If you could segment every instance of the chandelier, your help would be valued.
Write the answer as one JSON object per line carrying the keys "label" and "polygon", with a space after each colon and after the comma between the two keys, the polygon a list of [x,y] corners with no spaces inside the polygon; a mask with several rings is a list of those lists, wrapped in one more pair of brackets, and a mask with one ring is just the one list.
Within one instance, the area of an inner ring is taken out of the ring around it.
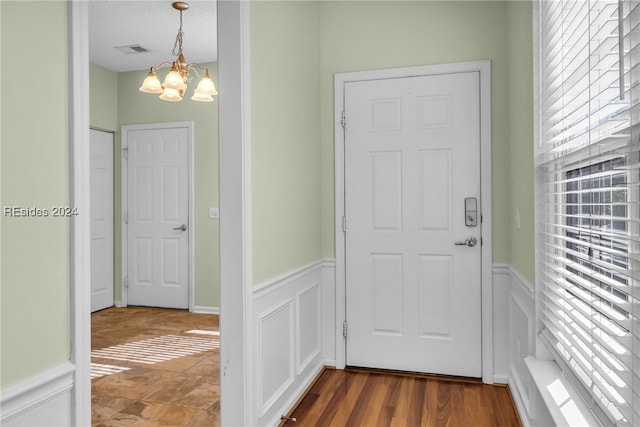
{"label": "chandelier", "polygon": [[[181,101],[187,88],[187,83],[190,83],[193,77],[190,73],[191,71],[199,77],[196,67],[205,73],[199,82],[191,99],[195,101],[204,102],[211,102],[217,93],[214,83],[209,74],[209,70],[195,63],[187,64],[182,51],[183,38],[182,23],[182,13],[190,7],[187,2],[173,2],[172,7],[180,12],[180,24],[172,52],[172,55],[177,56],[177,60],[172,62],[165,62],[155,67],[151,67],[149,72],[142,85],[139,89],[142,92],[154,94],[161,94],[159,98],[166,101],[177,102]],[[160,69],[171,64],[171,68],[167,74],[162,85],[155,72],[156,69]]]}

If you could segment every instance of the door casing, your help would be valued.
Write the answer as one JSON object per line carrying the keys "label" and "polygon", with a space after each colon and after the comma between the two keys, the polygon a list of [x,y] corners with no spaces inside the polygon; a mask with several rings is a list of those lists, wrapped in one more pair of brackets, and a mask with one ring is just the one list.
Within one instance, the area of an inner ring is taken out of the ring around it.
{"label": "door casing", "polygon": [[[162,123],[131,125],[122,126],[121,133],[121,146],[123,149],[127,147],[128,132],[138,130],[153,130],[173,128],[187,128],[189,134],[188,141],[189,147],[188,168],[189,166],[188,177],[188,208],[189,212],[187,233],[189,241],[188,250],[188,297],[189,311],[193,311],[194,303],[194,291],[193,287],[194,269],[194,236],[193,232],[194,226],[194,187],[193,183],[194,179],[194,141],[193,122],[170,122],[168,123]],[[128,174],[124,151],[120,154],[122,159],[121,176],[121,216],[120,220],[122,225],[121,238],[121,306],[127,307],[127,288],[125,280],[128,270],[128,250],[127,241],[128,225],[125,221],[125,215],[128,210]]]}
{"label": "door casing", "polygon": [[481,228],[482,243],[481,250],[481,301],[482,323],[482,382],[489,384],[493,383],[493,362],[492,249],[491,180],[491,64],[489,60],[468,62],[344,73],[339,73],[334,76],[334,105],[335,201],[335,237],[336,259],[336,331],[336,367],[343,369],[346,364],[346,341],[343,335],[343,326],[346,319],[345,240],[342,221],[345,211],[345,188],[344,129],[342,125],[342,114],[344,110],[344,86],[349,82],[470,72],[480,72],[480,138],[481,192],[482,219]]}

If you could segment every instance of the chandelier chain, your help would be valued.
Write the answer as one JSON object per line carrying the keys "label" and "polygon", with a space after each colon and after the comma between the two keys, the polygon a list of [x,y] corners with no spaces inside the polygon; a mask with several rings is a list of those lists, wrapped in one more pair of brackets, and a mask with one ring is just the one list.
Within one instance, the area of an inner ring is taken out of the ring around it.
{"label": "chandelier chain", "polygon": [[180,21],[179,30],[176,36],[176,40],[175,40],[173,49],[172,50],[172,55],[177,56],[181,55],[182,53],[183,37],[184,34],[182,29],[183,23],[183,17],[182,10],[180,10]]}

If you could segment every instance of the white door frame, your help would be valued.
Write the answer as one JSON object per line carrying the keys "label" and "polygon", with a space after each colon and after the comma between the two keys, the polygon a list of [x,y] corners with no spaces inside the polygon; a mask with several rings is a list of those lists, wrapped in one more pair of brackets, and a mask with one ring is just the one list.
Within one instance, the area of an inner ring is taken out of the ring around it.
{"label": "white door frame", "polygon": [[123,308],[128,305],[128,290],[125,278],[128,274],[128,224],[125,220],[125,216],[128,212],[128,164],[124,154],[128,146],[128,133],[131,131],[187,128],[188,132],[188,203],[188,266],[188,309],[192,313],[194,305],[194,291],[193,287],[194,269],[194,180],[194,123],[189,121],[175,122],[129,125],[121,126],[121,175],[121,258],[121,303]]}
{"label": "white door frame", "polygon": [[[251,294],[252,290],[250,185],[251,179],[249,133],[250,128],[249,67],[249,2],[219,0],[217,9],[218,47],[219,125],[220,227],[221,357],[220,393],[221,397],[221,425],[246,425],[251,418],[251,332]],[[90,203],[89,108],[89,31],[88,18],[89,2],[82,0],[69,0],[68,5],[69,58],[69,119],[70,205],[77,207],[80,212],[89,212]],[[70,315],[71,361],[75,367],[72,407],[72,426],[91,425],[90,302],[90,291],[86,285],[90,280],[90,218],[86,215],[79,215],[71,220],[70,253]]]}
{"label": "white door frame", "polygon": [[481,251],[481,301],[482,323],[482,374],[483,382],[489,384],[493,383],[493,326],[492,289],[492,235],[491,194],[491,66],[490,61],[475,61],[470,62],[378,70],[334,74],[334,122],[335,184],[335,237],[336,261],[336,366],[341,369],[346,366],[346,341],[343,335],[343,325],[346,319],[346,288],[345,235],[343,231],[342,220],[345,210],[344,174],[345,170],[344,147],[344,129],[341,123],[344,106],[344,88],[346,83],[371,80],[472,72],[480,72],[480,117],[481,196],[480,200],[482,220],[481,227],[482,244]]}

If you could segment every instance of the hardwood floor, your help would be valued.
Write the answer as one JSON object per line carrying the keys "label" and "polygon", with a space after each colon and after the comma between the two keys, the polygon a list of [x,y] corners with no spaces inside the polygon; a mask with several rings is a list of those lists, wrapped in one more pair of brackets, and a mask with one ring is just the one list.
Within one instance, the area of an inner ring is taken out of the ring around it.
{"label": "hardwood floor", "polygon": [[410,427],[433,426],[472,427],[522,426],[507,386],[486,385],[478,381],[433,377],[413,376],[375,371],[326,369],[289,417],[297,421],[285,421],[281,425],[289,427],[309,426],[336,427],[377,426]]}
{"label": "hardwood floor", "polygon": [[188,313],[188,311],[139,307],[106,309],[92,314],[92,426],[97,427],[147,426],[175,426],[214,427],[220,425],[219,410],[219,324],[217,315]]}

